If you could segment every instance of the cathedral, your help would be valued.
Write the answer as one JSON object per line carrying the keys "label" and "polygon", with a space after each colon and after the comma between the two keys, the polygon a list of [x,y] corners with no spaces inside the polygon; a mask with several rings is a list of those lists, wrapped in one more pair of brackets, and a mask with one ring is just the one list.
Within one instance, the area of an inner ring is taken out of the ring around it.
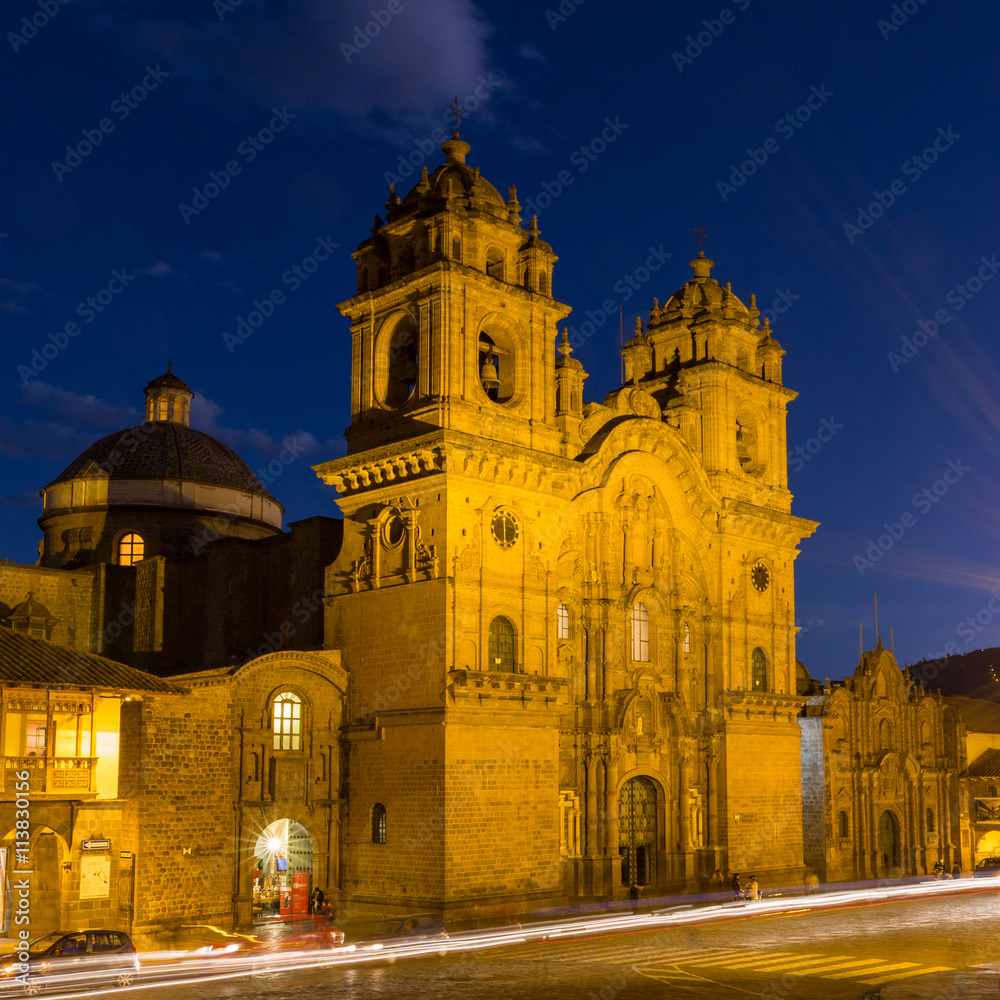
{"label": "cathedral", "polygon": [[[120,719],[103,737],[121,762],[111,797],[85,775],[74,796],[105,803],[84,849],[69,800],[47,776],[75,708],[20,710],[11,693],[31,680],[15,672],[3,683],[7,764],[48,755],[37,790],[54,803],[41,835],[60,872],[63,925],[127,910],[122,926],[149,933],[183,920],[239,925],[270,912],[299,913],[308,887],[324,887],[345,910],[435,910],[456,919],[552,904],[680,892],[714,869],[755,870],[768,885],[802,884],[807,862],[825,874],[921,869],[928,848],[876,858],[875,805],[844,806],[868,781],[816,768],[855,734],[818,728],[828,700],[861,697],[825,689],[808,703],[795,653],[794,565],[799,545],[818,525],[792,514],[787,478],[785,354],[757,310],[711,276],[715,263],[699,252],[687,281],[653,307],[622,348],[623,383],[598,402],[583,402],[586,374],[560,322],[571,310],[555,298],[557,257],[510,187],[506,198],[466,160],[471,148],[456,133],[441,146],[445,160],[401,198],[394,191],[356,253],[356,293],[338,306],[351,325],[351,413],[346,456],[314,467],[343,514],[282,525],[283,508],[232,450],[189,426],[191,389],[171,371],[147,384],[145,423],[99,440],[44,489],[38,566],[3,565],[0,618],[26,642],[77,651],[102,665],[72,674],[77,688],[120,700]],[[893,764],[907,788],[905,823],[948,808],[946,778],[924,800],[898,751]],[[925,758],[945,738],[940,701],[915,708],[908,726]],[[80,903],[98,868],[93,852],[106,852],[108,882],[125,888],[88,908]],[[883,697],[912,698],[897,666],[879,663]],[[91,759],[78,739],[70,755],[83,773]],[[855,832],[863,858],[846,860]]]}

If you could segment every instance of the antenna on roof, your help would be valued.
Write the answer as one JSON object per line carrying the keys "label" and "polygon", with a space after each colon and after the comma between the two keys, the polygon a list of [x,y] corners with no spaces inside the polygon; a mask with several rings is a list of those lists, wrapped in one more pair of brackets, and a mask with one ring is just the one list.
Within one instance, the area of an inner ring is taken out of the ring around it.
{"label": "antenna on roof", "polygon": [[623,310],[621,304],[619,307],[620,333],[620,347],[621,369],[621,383],[623,387],[625,383],[624,374],[623,332]]}

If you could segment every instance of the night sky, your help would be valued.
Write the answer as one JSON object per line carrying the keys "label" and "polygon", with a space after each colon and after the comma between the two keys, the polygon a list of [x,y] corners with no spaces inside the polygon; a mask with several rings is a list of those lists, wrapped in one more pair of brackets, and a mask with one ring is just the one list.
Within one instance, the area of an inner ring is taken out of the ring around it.
{"label": "night sky", "polygon": [[[798,655],[816,677],[841,677],[857,665],[860,621],[869,647],[874,640],[874,593],[886,646],[892,625],[900,662],[1000,643],[1000,513],[1000,379],[995,318],[1000,310],[1000,233],[996,224],[1000,6],[925,2],[614,4],[600,0],[472,3],[467,0],[229,0],[153,3],[101,0],[11,0],[0,17],[5,130],[0,169],[0,304],[5,362],[0,374],[0,557],[35,562],[40,489],[98,436],[141,422],[142,386],[172,363],[198,394],[192,424],[237,448],[286,508],[286,522],[338,509],[309,466],[342,455],[349,416],[349,324],[334,307],[355,293],[354,250],[382,211],[392,179],[402,195],[440,161],[450,101],[458,96],[470,160],[503,194],[512,183],[557,252],[553,294],[575,308],[567,323],[586,339],[576,354],[590,373],[586,399],[599,401],[619,381],[617,306],[624,308],[626,330],[688,279],[702,224],[715,277],[747,302],[752,291],[786,351],[784,381],[801,394],[789,409],[789,469],[795,514],[823,522],[797,561]],[[235,335],[242,320],[277,288],[285,299],[246,340]]]}

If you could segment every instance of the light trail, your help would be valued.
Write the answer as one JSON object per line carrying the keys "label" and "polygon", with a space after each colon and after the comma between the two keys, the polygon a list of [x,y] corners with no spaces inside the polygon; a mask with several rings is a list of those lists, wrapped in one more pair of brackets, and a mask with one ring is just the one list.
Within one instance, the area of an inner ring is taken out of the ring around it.
{"label": "light trail", "polygon": [[[642,913],[623,912],[542,922],[487,931],[458,932],[447,939],[374,947],[358,945],[296,953],[218,951],[211,957],[185,952],[145,952],[140,954],[140,974],[133,986],[116,988],[116,994],[199,984],[284,972],[323,968],[350,968],[434,954],[474,952],[530,942],[617,935],[689,925],[750,919],[755,916],[804,913],[900,900],[1000,891],[1000,880],[961,879],[815,893],[793,897],[774,896],[752,901],[726,901],[699,907],[686,903]],[[108,995],[104,989],[59,993],[64,1000]],[[49,985],[70,985],[65,977],[49,977]]]}

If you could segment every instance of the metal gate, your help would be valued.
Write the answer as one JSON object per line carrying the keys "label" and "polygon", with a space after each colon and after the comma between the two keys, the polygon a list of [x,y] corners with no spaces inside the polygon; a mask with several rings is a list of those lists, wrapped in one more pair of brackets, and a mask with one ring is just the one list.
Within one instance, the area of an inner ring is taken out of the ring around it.
{"label": "metal gate", "polygon": [[649,885],[655,883],[657,862],[657,797],[655,784],[647,778],[638,776],[624,783],[619,794],[619,817],[621,869],[621,881],[623,885]]}
{"label": "metal gate", "polygon": [[118,930],[131,934],[134,917],[134,874],[133,861],[132,858],[119,860],[118,887]]}

